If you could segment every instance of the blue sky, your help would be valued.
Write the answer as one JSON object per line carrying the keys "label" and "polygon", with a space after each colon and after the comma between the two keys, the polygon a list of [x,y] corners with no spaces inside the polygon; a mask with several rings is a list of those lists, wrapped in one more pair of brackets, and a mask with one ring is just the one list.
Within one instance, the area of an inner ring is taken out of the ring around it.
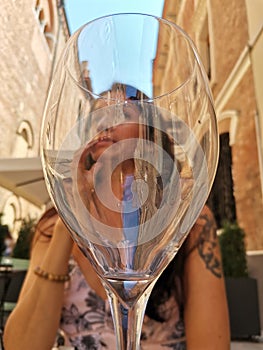
{"label": "blue sky", "polygon": [[65,6],[67,13],[69,25],[70,29],[72,33],[76,31],[80,26],[88,22],[93,19],[97,18],[104,15],[116,13],[121,12],[136,12],[145,13],[155,15],[161,17],[162,13],[163,5],[164,0],[65,0]]}

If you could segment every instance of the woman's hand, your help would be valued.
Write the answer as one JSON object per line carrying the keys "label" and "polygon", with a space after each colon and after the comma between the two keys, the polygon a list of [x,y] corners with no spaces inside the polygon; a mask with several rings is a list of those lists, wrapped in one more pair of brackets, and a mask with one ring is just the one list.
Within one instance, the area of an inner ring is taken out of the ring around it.
{"label": "woman's hand", "polygon": [[[38,238],[33,247],[30,263],[27,275],[21,291],[17,305],[9,317],[5,326],[4,341],[6,350],[35,349],[41,350],[52,349],[59,324],[64,291],[64,283],[57,282],[37,276],[34,271],[38,265],[42,270],[53,274],[64,275],[68,273],[68,264],[71,254],[73,245],[73,241],[66,227],[60,219],[56,220],[52,217],[38,224]],[[49,231],[53,231],[52,238],[47,235],[41,234],[43,228],[49,228]]]}

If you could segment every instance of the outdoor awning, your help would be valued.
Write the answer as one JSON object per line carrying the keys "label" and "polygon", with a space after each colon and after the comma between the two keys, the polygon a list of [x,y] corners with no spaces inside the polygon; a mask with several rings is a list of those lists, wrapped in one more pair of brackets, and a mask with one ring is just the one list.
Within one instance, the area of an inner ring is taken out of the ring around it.
{"label": "outdoor awning", "polygon": [[0,186],[14,193],[15,195],[20,196],[37,206],[40,207],[48,203],[50,200],[46,187],[44,179],[40,157],[35,157],[33,158],[0,158]]}

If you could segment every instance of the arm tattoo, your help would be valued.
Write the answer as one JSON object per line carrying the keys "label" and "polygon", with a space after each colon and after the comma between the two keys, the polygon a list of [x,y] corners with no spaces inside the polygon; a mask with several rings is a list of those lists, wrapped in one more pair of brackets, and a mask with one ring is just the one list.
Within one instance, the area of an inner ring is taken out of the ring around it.
{"label": "arm tattoo", "polygon": [[222,274],[221,264],[219,259],[216,253],[216,250],[218,245],[216,232],[216,228],[214,224],[207,215],[201,215],[200,218],[203,223],[204,221],[203,227],[198,239],[197,244],[198,253],[205,263],[207,269],[211,271],[216,277],[221,278]]}

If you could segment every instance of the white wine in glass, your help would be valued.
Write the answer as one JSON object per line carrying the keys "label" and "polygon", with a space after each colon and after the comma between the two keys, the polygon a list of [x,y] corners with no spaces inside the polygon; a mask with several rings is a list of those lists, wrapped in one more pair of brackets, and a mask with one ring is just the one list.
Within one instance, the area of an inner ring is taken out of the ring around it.
{"label": "white wine in glass", "polygon": [[[207,78],[193,43],[184,31],[174,24],[153,16],[142,14],[116,14],[97,19],[81,27],[69,40],[57,66],[48,96],[42,130],[42,159],[46,181],[50,195],[59,214],[84,254],[90,261],[105,287],[110,302],[114,323],[118,349],[139,349],[141,328],[145,309],[151,291],[159,276],[176,254],[199,215],[207,199],[216,171],[218,155],[218,137],[216,119]],[[167,56],[163,60],[164,50]]]}

